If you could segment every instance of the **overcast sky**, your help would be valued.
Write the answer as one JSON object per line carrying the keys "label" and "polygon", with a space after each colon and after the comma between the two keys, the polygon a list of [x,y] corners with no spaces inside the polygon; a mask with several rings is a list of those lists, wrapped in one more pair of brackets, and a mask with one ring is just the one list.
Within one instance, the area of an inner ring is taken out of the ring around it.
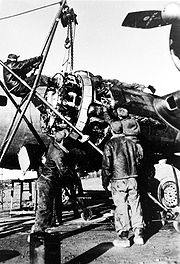
{"label": "overcast sky", "polygon": [[[73,8],[77,16],[78,24],[76,28],[75,43],[74,66],[74,70],[86,70],[96,74],[100,75],[104,78],[118,79],[123,82],[130,83],[137,83],[147,85],[152,85],[156,88],[157,94],[163,95],[180,89],[180,74],[174,65],[169,52],[169,35],[171,26],[162,27],[148,30],[127,28],[120,26],[128,12],[146,10],[162,10],[170,1],[128,1],[118,0],[114,1],[110,0],[103,1],[73,0],[68,0],[68,5]],[[53,21],[60,5],[54,5],[54,6],[13,18],[4,20],[0,20],[0,34],[1,38],[0,47],[0,59],[5,61],[9,53],[16,53],[20,55],[20,59],[26,59],[40,54]],[[62,70],[62,65],[65,54],[64,43],[66,36],[66,29],[59,23],[48,57],[44,68],[43,73],[51,76]],[[58,2],[51,0],[0,0],[0,18],[39,7]],[[1,67],[0,72],[3,72]]]}

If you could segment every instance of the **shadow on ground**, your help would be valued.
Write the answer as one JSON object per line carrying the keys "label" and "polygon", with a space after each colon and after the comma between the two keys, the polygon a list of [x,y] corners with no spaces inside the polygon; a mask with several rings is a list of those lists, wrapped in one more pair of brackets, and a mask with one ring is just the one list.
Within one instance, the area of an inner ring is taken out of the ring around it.
{"label": "shadow on ground", "polygon": [[113,247],[113,244],[109,242],[107,243],[101,243],[98,245],[85,252],[77,257],[65,263],[68,264],[76,264],[78,263],[85,264],[89,263],[93,261],[100,256]]}
{"label": "shadow on ground", "polygon": [[162,225],[160,221],[159,221],[152,223],[145,229],[144,234],[144,241],[145,243],[154,235],[159,232],[159,231],[162,227]]}
{"label": "shadow on ground", "polygon": [[[72,236],[76,234],[90,230],[95,228],[96,218],[97,220],[98,224],[107,225],[107,229],[111,230],[115,230],[113,222],[113,216],[107,219],[103,220],[103,218],[99,223],[98,219],[102,217],[105,213],[110,212],[111,209],[114,209],[113,200],[112,202],[111,196],[104,191],[94,191],[86,191],[82,200],[85,207],[91,208],[92,212],[92,218],[90,221],[84,221],[81,227],[74,230],[70,230],[61,235],[62,239]],[[21,232],[26,232],[30,230],[33,223],[33,216],[23,219],[21,214],[21,219],[15,219],[11,221],[0,223],[0,239],[10,235]],[[159,231],[162,226],[160,222],[155,222],[150,225],[145,231],[145,242],[152,236]],[[72,207],[71,205],[65,209],[68,211],[63,211],[63,223],[73,220],[75,218],[72,211]],[[82,208],[79,208],[80,213]]]}
{"label": "shadow on ground", "polygon": [[13,250],[0,250],[0,262],[3,262],[15,257],[19,256],[21,254],[17,251]]}

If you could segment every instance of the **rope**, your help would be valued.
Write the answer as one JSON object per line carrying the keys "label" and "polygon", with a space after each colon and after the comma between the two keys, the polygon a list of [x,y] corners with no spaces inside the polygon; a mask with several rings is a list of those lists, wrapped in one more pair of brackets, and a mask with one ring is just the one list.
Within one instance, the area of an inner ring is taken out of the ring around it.
{"label": "rope", "polygon": [[55,5],[59,4],[62,2],[58,2],[51,4],[47,5],[37,8],[29,10],[19,13],[16,14],[3,17],[0,18],[0,20],[3,20],[15,17],[26,14],[32,12],[42,9]]}

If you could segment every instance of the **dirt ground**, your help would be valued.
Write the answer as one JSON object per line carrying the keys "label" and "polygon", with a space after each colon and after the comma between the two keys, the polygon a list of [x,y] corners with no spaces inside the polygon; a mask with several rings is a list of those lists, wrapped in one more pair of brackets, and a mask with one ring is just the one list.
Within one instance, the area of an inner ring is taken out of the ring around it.
{"label": "dirt ground", "polygon": [[[88,263],[107,264],[111,263],[124,264],[163,264],[180,263],[180,234],[176,231],[171,223],[166,223],[163,227],[160,221],[153,221],[149,228],[145,231],[145,245],[139,246],[132,244],[130,248],[121,248],[114,247],[112,242],[116,237],[111,214],[110,216],[111,205],[111,201],[105,197],[100,186],[99,179],[90,179],[83,183],[84,189],[89,189],[86,205],[92,210],[92,220],[86,221],[81,218],[74,219],[73,212],[66,209],[63,212],[63,224],[55,228],[54,231],[60,233],[60,245],[61,259],[59,263],[66,264],[75,263],[73,264]],[[15,264],[15,263],[22,264],[30,263],[30,246],[27,241],[27,237],[34,220],[33,212],[20,212],[25,214],[9,216],[9,209],[6,210],[0,210],[0,263]]]}

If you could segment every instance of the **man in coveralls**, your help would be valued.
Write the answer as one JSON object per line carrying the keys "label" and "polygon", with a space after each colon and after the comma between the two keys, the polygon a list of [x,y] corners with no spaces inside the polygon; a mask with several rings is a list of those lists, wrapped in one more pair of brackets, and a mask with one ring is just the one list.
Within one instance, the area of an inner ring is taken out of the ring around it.
{"label": "man in coveralls", "polygon": [[141,211],[140,196],[137,187],[137,182],[136,178],[138,177],[137,168],[141,158],[142,158],[142,153],[139,153],[136,143],[129,139],[125,137],[122,133],[122,126],[121,122],[117,121],[111,122],[111,127],[113,135],[111,139],[106,143],[104,150],[102,165],[102,185],[106,191],[111,181],[111,189],[113,201],[116,208],[115,211],[115,226],[118,238],[113,241],[115,246],[130,247],[129,235],[132,230],[134,233],[134,243],[140,245],[144,244],[142,233],[144,224],[143,225],[142,209]]}
{"label": "man in coveralls", "polygon": [[[67,137],[69,133],[67,129],[66,129],[56,132],[54,138],[50,144],[48,150],[45,160],[40,172],[40,176],[37,181],[38,185],[38,203],[36,215],[35,222],[30,232],[41,232],[45,231],[49,226],[50,228],[52,223],[54,212],[54,201],[55,203],[55,210],[57,219],[60,224],[62,220],[61,217],[62,217],[61,212],[62,208],[61,195],[61,184],[64,180],[68,176],[73,173],[66,164],[67,154],[68,156],[68,151],[63,145],[63,140]],[[74,205],[73,209],[76,214],[78,210],[77,207]]]}

